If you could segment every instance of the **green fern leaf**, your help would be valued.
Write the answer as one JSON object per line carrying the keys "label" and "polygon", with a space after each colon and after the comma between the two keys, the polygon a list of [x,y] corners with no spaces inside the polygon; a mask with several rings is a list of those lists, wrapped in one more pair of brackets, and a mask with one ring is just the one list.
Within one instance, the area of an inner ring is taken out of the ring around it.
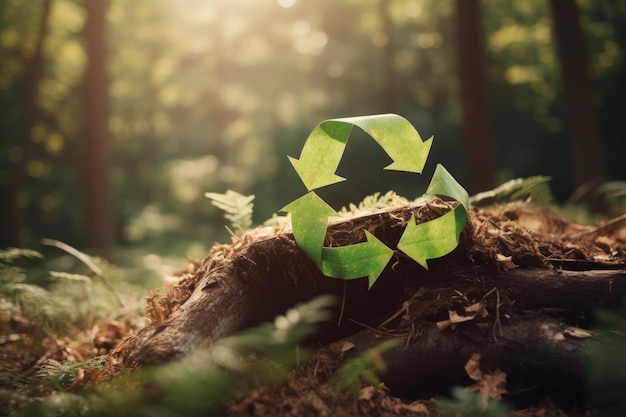
{"label": "green fern leaf", "polygon": [[532,204],[540,206],[549,206],[554,203],[553,196],[548,183],[551,178],[544,176],[533,176],[533,177],[513,179],[504,183],[492,190],[482,192],[470,197],[470,205],[474,207],[484,207],[496,204],[504,204],[515,201],[530,201]]}
{"label": "green fern leaf", "polygon": [[92,284],[91,278],[85,275],[79,274],[75,274],[63,272],[50,271],[50,275],[54,278],[61,280],[72,282],[80,283],[88,285]]}
{"label": "green fern leaf", "polygon": [[7,263],[12,263],[16,260],[20,258],[38,258],[40,259],[44,257],[38,252],[33,250],[20,248],[9,248],[6,250],[0,250],[0,261]]}
{"label": "green fern leaf", "polygon": [[381,209],[389,206],[392,204],[394,195],[395,194],[393,191],[389,191],[381,196],[381,192],[377,192],[371,195],[367,196],[357,205],[350,203],[348,207],[342,207],[339,211],[339,215],[342,217],[351,217],[355,213],[359,211],[364,211]]}
{"label": "green fern leaf", "polygon": [[254,195],[246,196],[231,190],[227,190],[225,194],[208,192],[204,195],[211,200],[213,205],[224,211],[224,218],[231,222],[232,227],[244,232],[252,226],[253,201],[255,197]]}

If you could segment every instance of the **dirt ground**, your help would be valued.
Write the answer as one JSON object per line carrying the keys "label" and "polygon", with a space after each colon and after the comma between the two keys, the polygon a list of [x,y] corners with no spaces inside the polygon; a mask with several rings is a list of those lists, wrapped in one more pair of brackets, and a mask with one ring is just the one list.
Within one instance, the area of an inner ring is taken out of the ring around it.
{"label": "dirt ground", "polygon": [[[422,416],[455,415],[456,410],[444,406],[453,386],[467,387],[479,393],[484,401],[503,399],[517,409],[515,416],[580,416],[592,413],[583,396],[586,388],[585,341],[593,337],[594,311],[619,307],[626,293],[626,215],[594,227],[572,224],[546,210],[517,204],[492,210],[472,210],[458,248],[450,255],[432,262],[428,272],[400,254],[381,276],[381,286],[365,292],[356,282],[353,288],[339,284],[331,289],[343,299],[341,325],[322,329],[322,335],[309,343],[315,349],[311,359],[293,372],[290,382],[254,388],[237,401],[228,404],[222,416]],[[3,316],[3,334],[21,334],[23,338],[41,338],[37,347],[24,351],[25,344],[2,339],[0,361],[25,375],[34,375],[46,366],[60,366],[68,362],[98,361],[99,365],[79,371],[67,385],[70,390],[114,378],[122,367],[133,369],[145,364],[172,361],[188,352],[182,349],[187,325],[194,310],[188,305],[210,289],[227,287],[231,284],[210,281],[211,272],[246,259],[246,277],[257,269],[271,272],[275,267],[262,262],[275,262],[283,269],[298,268],[299,289],[312,268],[284,228],[277,227],[271,233],[254,231],[229,245],[216,245],[203,261],[191,261],[166,294],[155,293],[146,303],[147,322],[141,317],[96,322],[91,329],[62,337],[30,335],[31,324]],[[329,230],[329,239],[339,245],[354,241],[364,227],[392,240],[411,215],[419,214],[423,219],[440,215],[450,208],[449,203],[436,202],[426,206],[394,209],[385,215],[369,213],[350,223],[339,223]],[[379,386],[358,382],[349,389],[338,390],[330,383],[346,360],[367,356],[378,372]],[[232,332],[271,318],[276,312],[260,304],[249,312],[256,320],[244,320]],[[295,290],[276,306],[277,310],[311,296]],[[209,341],[215,339],[214,328],[200,326],[195,329]],[[396,346],[384,352],[377,348],[383,341],[398,339]],[[249,297],[260,297],[265,287],[254,288]],[[157,339],[171,329],[179,333],[166,339]],[[39,393],[52,392],[56,387],[41,385]],[[153,356],[155,343],[159,346],[160,357]],[[283,257],[291,253],[296,267]],[[316,272],[309,273],[311,279],[320,279]]]}

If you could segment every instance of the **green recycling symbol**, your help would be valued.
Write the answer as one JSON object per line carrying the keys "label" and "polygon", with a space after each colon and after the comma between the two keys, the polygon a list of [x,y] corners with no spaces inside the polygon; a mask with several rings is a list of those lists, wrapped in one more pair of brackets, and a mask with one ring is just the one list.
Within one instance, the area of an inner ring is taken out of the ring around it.
{"label": "green recycling symbol", "polygon": [[[329,216],[338,216],[337,212],[316,194],[313,190],[345,180],[335,174],[344,151],[353,126],[359,127],[375,140],[394,161],[384,169],[418,173],[422,172],[432,145],[432,137],[424,141],[407,119],[395,114],[378,115],[326,120],[317,125],[306,140],[299,159],[288,157],[309,192],[281,209],[291,214],[291,221],[294,237],[297,243],[309,256],[326,276],[349,280],[367,276],[370,289],[390,260],[394,251],[369,232],[365,231],[366,242],[340,247],[324,247],[324,243]],[[443,256],[451,252],[458,244],[460,234],[467,221],[468,193],[440,163],[436,168],[426,194],[448,197],[460,202],[453,210],[431,221],[417,224],[413,215],[399,240],[397,248],[428,270],[427,260]]]}

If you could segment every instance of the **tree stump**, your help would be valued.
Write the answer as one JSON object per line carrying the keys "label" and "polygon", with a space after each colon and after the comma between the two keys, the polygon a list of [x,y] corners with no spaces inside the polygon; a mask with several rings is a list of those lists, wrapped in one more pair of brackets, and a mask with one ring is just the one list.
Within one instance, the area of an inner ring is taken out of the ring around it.
{"label": "tree stump", "polygon": [[[435,393],[450,384],[471,382],[462,367],[475,352],[481,355],[484,368],[508,373],[507,392],[550,392],[557,397],[582,394],[585,382],[583,341],[591,336],[595,310],[620,306],[626,294],[626,215],[598,227],[571,224],[544,209],[518,204],[490,210],[472,209],[458,247],[450,255],[430,261],[428,271],[397,250],[375,285],[368,291],[366,279],[346,281],[325,277],[295,242],[287,221],[274,228],[253,229],[230,245],[215,245],[203,261],[191,263],[165,296],[149,298],[147,313],[153,324],[127,339],[110,356],[128,369],[172,361],[245,328],[273,318],[295,304],[323,294],[334,294],[343,301],[335,313],[342,319],[323,328],[314,343],[331,343],[321,349],[333,349],[332,342],[343,338],[356,346],[341,358],[353,357],[388,338],[398,338],[402,343],[384,355],[387,367],[381,378],[394,394],[416,396]],[[393,249],[412,215],[421,222],[437,218],[455,206],[437,199],[425,204],[407,204],[330,222],[325,246],[342,246],[365,241],[364,230],[369,231]]]}

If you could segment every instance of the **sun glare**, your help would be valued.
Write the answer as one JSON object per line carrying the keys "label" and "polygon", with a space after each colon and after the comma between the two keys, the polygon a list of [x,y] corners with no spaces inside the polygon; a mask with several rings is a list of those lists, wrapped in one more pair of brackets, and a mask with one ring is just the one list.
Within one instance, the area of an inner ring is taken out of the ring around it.
{"label": "sun glare", "polygon": [[296,0],[277,0],[278,5],[284,8],[290,8],[294,6],[296,2]]}

